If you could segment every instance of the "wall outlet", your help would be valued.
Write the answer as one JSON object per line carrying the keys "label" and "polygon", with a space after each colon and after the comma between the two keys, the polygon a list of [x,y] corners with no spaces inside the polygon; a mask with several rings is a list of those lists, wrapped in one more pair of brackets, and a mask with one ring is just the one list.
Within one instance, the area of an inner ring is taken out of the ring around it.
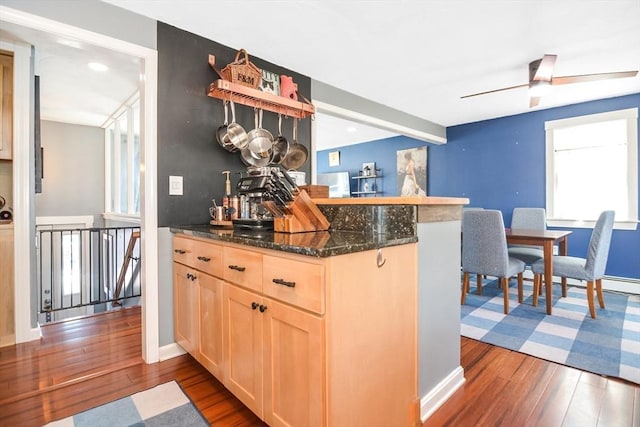
{"label": "wall outlet", "polygon": [[181,176],[169,176],[169,195],[183,195],[183,177]]}

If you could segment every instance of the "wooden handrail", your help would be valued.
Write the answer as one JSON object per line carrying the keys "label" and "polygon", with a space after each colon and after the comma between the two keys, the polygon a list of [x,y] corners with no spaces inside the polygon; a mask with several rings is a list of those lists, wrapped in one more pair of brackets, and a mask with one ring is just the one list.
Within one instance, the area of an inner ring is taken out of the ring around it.
{"label": "wooden handrail", "polygon": [[140,238],[140,231],[135,231],[131,233],[131,234],[126,253],[123,260],[123,264],[121,268],[116,287],[113,297],[112,297],[115,301],[112,302],[112,306],[120,306],[121,304],[117,299],[121,291],[124,284],[125,275],[132,257],[135,246],[136,241]]}

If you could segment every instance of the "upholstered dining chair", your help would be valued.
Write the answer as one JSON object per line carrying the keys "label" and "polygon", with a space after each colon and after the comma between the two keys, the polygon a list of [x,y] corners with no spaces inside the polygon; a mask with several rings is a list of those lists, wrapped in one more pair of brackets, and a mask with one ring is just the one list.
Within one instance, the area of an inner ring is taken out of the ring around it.
{"label": "upholstered dining chair", "polygon": [[[553,275],[565,278],[570,278],[587,281],[587,297],[590,314],[592,318],[596,318],[594,295],[594,283],[600,308],[605,308],[604,297],[602,291],[602,280],[607,262],[615,215],[615,211],[604,211],[600,215],[592,232],[588,247],[586,258],[582,258],[570,256],[553,256]],[[544,273],[544,262],[540,260],[531,265],[534,277],[533,306],[537,306],[538,291],[542,283],[542,277]],[[545,298],[553,298],[548,293]],[[566,281],[563,281],[563,287],[566,287]],[[566,295],[566,289],[563,289],[563,295]]]}
{"label": "upholstered dining chair", "polygon": [[[546,214],[544,208],[514,208],[512,216],[511,227],[513,229],[542,230],[546,230]],[[531,265],[535,262],[543,258],[543,251],[541,247],[526,245],[519,245],[515,246],[509,246],[508,251],[510,256],[523,261],[527,265]]]}
{"label": "upholstered dining chair", "polygon": [[522,304],[523,294],[523,287],[522,276],[525,266],[523,261],[512,258],[508,255],[504,224],[501,211],[496,210],[474,210],[463,213],[462,227],[464,231],[462,236],[463,246],[462,257],[463,285],[461,299],[461,304],[465,304],[466,295],[469,291],[469,275],[473,274],[497,277],[504,294],[504,313],[509,314],[509,278],[517,274],[518,279],[518,301]]}

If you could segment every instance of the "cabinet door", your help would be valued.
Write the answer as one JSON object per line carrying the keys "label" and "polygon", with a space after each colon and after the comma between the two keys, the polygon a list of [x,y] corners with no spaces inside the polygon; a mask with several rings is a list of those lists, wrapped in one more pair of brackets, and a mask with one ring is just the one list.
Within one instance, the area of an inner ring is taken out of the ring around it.
{"label": "cabinet door", "polygon": [[15,301],[14,294],[14,247],[13,228],[9,229],[0,229],[0,347],[2,347],[15,344],[15,328],[14,317],[15,313],[14,308]]}
{"label": "cabinet door", "polygon": [[197,331],[198,306],[197,277],[201,273],[177,263],[173,263],[174,285],[174,337],[177,343],[191,354],[196,355],[198,330]]}
{"label": "cabinet door", "polygon": [[324,320],[319,317],[269,299],[265,297],[264,328],[264,370],[265,386],[264,419],[271,426],[317,426],[326,425],[324,418],[324,379],[325,375],[324,338]]}
{"label": "cabinet door", "polygon": [[200,274],[198,279],[199,285],[199,341],[198,346],[199,352],[199,356],[198,360],[216,377],[221,380],[222,378],[222,370],[221,366],[222,354],[222,281],[206,274]]}
{"label": "cabinet door", "polygon": [[223,320],[224,326],[223,347],[225,356],[224,373],[224,384],[233,394],[258,416],[262,417],[263,409],[262,342],[262,333],[263,317],[259,309],[263,299],[254,293],[225,282],[223,293]]}
{"label": "cabinet door", "polygon": [[0,159],[12,160],[13,128],[13,57],[9,55],[0,54]]}

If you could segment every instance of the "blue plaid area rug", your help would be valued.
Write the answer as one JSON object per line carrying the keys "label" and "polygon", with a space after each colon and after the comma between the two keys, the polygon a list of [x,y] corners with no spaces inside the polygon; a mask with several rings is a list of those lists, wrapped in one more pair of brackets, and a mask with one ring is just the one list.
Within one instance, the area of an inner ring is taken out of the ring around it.
{"label": "blue plaid area rug", "polygon": [[192,427],[210,426],[207,422],[175,381],[172,381],[80,413],[70,417],[47,424],[47,426],[64,427],[95,427],[134,426],[167,427],[171,426]]}
{"label": "blue plaid area rug", "polygon": [[553,285],[553,315],[546,315],[544,296],[539,298],[537,307],[532,306],[532,285],[525,281],[524,288],[524,302],[518,305],[515,279],[510,281],[510,313],[504,316],[502,292],[497,288],[497,282],[486,280],[483,284],[483,296],[476,295],[475,283],[472,279],[465,305],[461,305],[461,332],[463,336],[604,376],[616,377],[640,384],[640,296],[609,292],[604,291],[605,309],[600,309],[596,298],[596,309],[597,319],[592,319],[589,314],[585,288],[568,287],[567,298],[561,298],[561,286]]}

